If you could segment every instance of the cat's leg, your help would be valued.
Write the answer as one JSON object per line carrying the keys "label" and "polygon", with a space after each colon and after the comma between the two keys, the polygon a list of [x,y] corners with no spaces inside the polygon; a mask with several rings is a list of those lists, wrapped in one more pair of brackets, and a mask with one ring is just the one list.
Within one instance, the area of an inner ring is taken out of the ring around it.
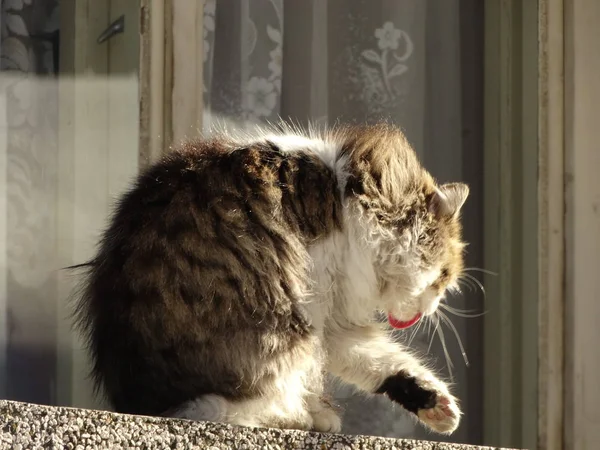
{"label": "cat's leg", "polygon": [[337,433],[341,431],[341,418],[333,405],[321,396],[312,393],[305,396],[305,407],[296,408],[293,412],[281,407],[280,401],[267,398],[260,398],[243,401],[231,401],[221,396],[212,394],[199,397],[168,411],[164,415],[169,417],[200,421],[223,422],[239,425],[256,427],[263,426],[275,426],[294,429],[311,430],[322,432]]}
{"label": "cat's leg", "polygon": [[461,413],[456,400],[450,393],[445,383],[440,380],[428,369],[423,366],[407,349],[392,341],[387,331],[377,324],[369,326],[354,326],[336,327],[327,332],[326,340],[328,357],[327,369],[334,375],[366,392],[376,394],[386,394],[389,398],[417,416],[424,424],[437,432],[447,434],[451,433],[458,427]]}
{"label": "cat's leg", "polygon": [[[296,396],[292,390],[284,393],[280,391],[274,396],[266,396],[245,400],[229,400],[222,396],[213,394],[203,396],[185,403],[166,412],[163,416],[199,421],[223,422],[238,425],[256,427],[264,426],[317,431],[321,432],[340,433],[342,422],[337,410],[322,394],[311,392]],[[318,385],[312,384],[316,391],[320,392]]]}
{"label": "cat's leg", "polygon": [[186,402],[163,413],[162,416],[167,417],[198,421],[224,422],[226,417],[229,405],[229,401],[222,396],[215,394],[208,394]]}
{"label": "cat's leg", "polygon": [[313,417],[303,403],[301,397],[292,400],[292,395],[287,395],[285,399],[281,397],[276,398],[263,396],[244,400],[232,400],[216,394],[210,394],[189,401],[164,413],[163,416],[198,421],[204,421],[219,422],[252,427],[273,427],[293,429],[310,430],[313,426]]}
{"label": "cat's leg", "polygon": [[334,405],[327,399],[324,396],[316,394],[309,394],[306,399],[307,408],[312,418],[313,424],[313,430],[320,432],[335,433],[341,432],[342,422],[339,414]]}
{"label": "cat's leg", "polygon": [[267,362],[263,362],[264,366],[256,370],[266,375],[255,378],[253,385],[254,394],[250,393],[243,399],[233,399],[214,394],[201,396],[167,412],[167,416],[193,420],[222,422],[238,425],[258,427],[271,427],[306,430],[313,430],[313,415],[320,420],[319,426],[324,426],[325,412],[314,403],[307,400],[322,390],[321,358],[316,358],[312,352],[314,341],[301,350],[297,349],[293,352],[281,354],[277,359]]}

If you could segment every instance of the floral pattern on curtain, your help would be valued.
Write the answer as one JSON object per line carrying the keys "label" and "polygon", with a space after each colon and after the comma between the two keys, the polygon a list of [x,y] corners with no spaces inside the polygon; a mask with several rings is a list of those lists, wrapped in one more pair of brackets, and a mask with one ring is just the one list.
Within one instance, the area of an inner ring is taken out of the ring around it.
{"label": "floral pattern on curtain", "polygon": [[[229,122],[241,128],[289,117],[300,124],[369,121],[385,118],[399,124],[434,175],[443,180],[460,179],[463,169],[458,0],[204,0],[204,130],[218,123]],[[41,403],[55,403],[56,345],[55,258],[57,253],[56,230],[58,99],[57,83],[33,83],[33,77],[54,77],[57,71],[59,0],[0,0],[0,188],[6,187],[6,219],[0,223],[0,396]],[[332,388],[338,402],[346,409],[344,432],[389,436],[438,438],[425,432],[381,395],[368,398],[354,394],[353,389],[333,384]],[[479,381],[466,376],[457,344],[449,343],[448,350],[454,361],[459,397],[464,401]],[[397,336],[410,341],[415,349],[427,354],[430,341],[424,332]],[[431,351],[442,371],[446,367],[443,348],[434,341]],[[467,442],[467,433],[460,430],[454,438]],[[464,321],[455,322],[460,331],[465,329]],[[469,306],[466,300],[457,307]]]}
{"label": "floral pattern on curtain", "polygon": [[4,234],[0,240],[0,250],[6,263],[2,269],[4,283],[0,283],[0,305],[3,306],[0,335],[4,355],[1,393],[13,398],[52,403],[55,366],[55,303],[47,299],[56,288],[53,273],[55,250],[55,218],[58,126],[58,91],[56,83],[36,83],[38,77],[54,77],[57,71],[59,11],[57,0],[1,0],[0,7],[0,131],[5,172],[0,179],[6,182],[6,191],[2,190],[1,195],[6,195],[6,218]]}
{"label": "floral pattern on curtain", "polygon": [[[390,120],[400,125],[426,164],[444,178],[460,176],[461,166],[460,107],[460,72],[458,20],[459,0],[338,0],[297,2],[281,0],[206,0],[204,14],[204,94],[205,114],[203,128],[207,133],[214,124],[230,124],[241,128],[289,118],[301,124],[312,122],[324,123]],[[353,389],[333,383],[336,399],[346,410],[343,432],[402,437],[431,437],[383,396],[367,397],[356,395]],[[445,350],[422,330],[397,337],[411,342],[412,347],[434,356],[442,368],[446,367]],[[453,341],[447,350],[457,366],[461,354]],[[427,92],[442,92],[437,98],[432,98]],[[464,376],[465,369],[461,367],[454,372]]]}
{"label": "floral pattern on curtain", "polygon": [[[224,109],[218,113],[225,117],[234,117],[246,124],[251,125],[277,120],[279,112],[282,83],[283,19],[283,0],[256,0],[251,3],[233,2],[239,6],[228,9],[224,5],[235,6],[230,2],[219,2],[219,16],[217,17],[216,0],[206,0],[204,10],[205,109],[206,113],[205,123],[210,123],[211,111]],[[235,52],[244,63],[231,65],[232,61],[227,58],[215,58],[215,45],[235,45]],[[236,86],[232,87],[231,82],[222,83],[213,79],[213,74],[220,76],[221,73],[232,72],[236,78]],[[236,28],[216,27],[217,20],[223,21],[232,20],[241,25]],[[212,104],[222,106],[211,109]]]}
{"label": "floral pattern on curtain", "polygon": [[358,75],[353,80],[362,94],[362,101],[371,108],[370,112],[378,112],[401,97],[403,93],[402,89],[406,84],[399,82],[399,78],[409,70],[409,60],[413,53],[414,47],[409,34],[405,31],[398,29],[393,22],[387,21],[379,28],[375,29],[374,33],[377,43],[376,47],[363,50],[358,65]]}

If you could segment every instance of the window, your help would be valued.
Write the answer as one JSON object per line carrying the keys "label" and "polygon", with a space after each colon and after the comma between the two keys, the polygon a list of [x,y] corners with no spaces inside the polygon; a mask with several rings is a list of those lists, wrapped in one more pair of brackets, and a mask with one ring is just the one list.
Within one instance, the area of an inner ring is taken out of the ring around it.
{"label": "window", "polygon": [[[346,408],[345,433],[421,438],[491,445],[534,446],[537,438],[538,327],[537,242],[537,2],[511,2],[468,0],[214,0],[180,2],[156,0],[1,0],[0,82],[0,397],[38,403],[104,407],[93,398],[86,375],[88,361],[79,339],[71,333],[67,299],[77,281],[59,268],[89,259],[114,199],[124,190],[140,168],[181,140],[217,125],[247,128],[283,117],[300,125],[387,119],[402,127],[425,165],[439,181],[465,181],[472,189],[464,211],[469,287],[448,302],[456,314],[433,335],[423,329],[400,336],[434,360],[442,374],[453,377],[466,419],[452,437],[433,436],[420,428],[384,398],[363,398],[340,386],[334,394]],[[97,39],[108,29],[106,40]]]}

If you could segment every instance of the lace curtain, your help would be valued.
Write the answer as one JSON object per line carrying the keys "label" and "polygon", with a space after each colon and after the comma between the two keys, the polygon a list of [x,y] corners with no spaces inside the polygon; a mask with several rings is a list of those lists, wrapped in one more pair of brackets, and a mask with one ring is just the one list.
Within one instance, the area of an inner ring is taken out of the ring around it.
{"label": "lace curtain", "polygon": [[[471,104],[464,99],[465,75],[478,69],[464,67],[464,32],[472,23],[463,24],[465,4],[477,5],[479,0],[204,0],[204,129],[208,129],[217,122],[230,122],[243,127],[289,117],[300,124],[369,121],[385,118],[401,126],[427,166],[440,181],[463,179],[470,183],[480,171],[478,148],[470,153],[464,151],[477,133],[463,122]],[[55,78],[58,64],[59,0],[0,0],[0,305],[0,397],[50,404],[55,403],[61,354],[58,348],[58,304],[57,260],[63,244],[56,239],[60,223],[58,207],[58,125],[59,95],[57,82],[34,82]],[[346,409],[344,432],[353,433],[436,438],[425,433],[385,398],[355,396],[351,389],[336,386],[335,396]],[[463,366],[458,345],[448,341],[448,351],[454,363],[458,394],[470,412],[468,423],[452,438],[464,442],[478,439],[473,430],[480,429],[481,328],[476,323],[454,320],[472,358],[470,371]],[[473,224],[482,219],[471,198],[467,207],[467,239],[473,243],[476,238]],[[446,366],[443,348],[435,341],[430,352],[444,371]],[[419,332],[411,345],[426,353],[430,338]],[[452,300],[454,306],[471,308],[476,300],[474,296]]]}
{"label": "lace curtain", "polygon": [[[204,95],[205,111],[203,128],[208,131],[214,123],[229,123],[243,127],[290,118],[300,124],[369,121],[385,118],[401,126],[429,169],[442,180],[461,179],[462,175],[461,74],[459,20],[459,0],[307,0],[302,2],[278,0],[206,0],[204,12]],[[378,397],[367,398],[355,396],[351,388],[337,387],[335,393],[338,401],[346,408],[344,432],[396,436],[428,436],[387,399]],[[448,350],[460,376],[464,375],[461,358],[453,342]],[[418,333],[412,344],[426,353],[430,338],[424,333]],[[443,349],[435,343],[432,354],[439,357],[441,367],[446,366]]]}
{"label": "lace curtain", "polygon": [[56,248],[56,223],[55,208],[57,196],[58,87],[56,83],[38,83],[39,79],[54,77],[57,71],[59,14],[58,0],[1,0],[0,7],[0,199],[0,344],[0,396],[49,403],[53,401],[53,388],[56,384],[56,303],[55,299],[56,281],[53,271]]}
{"label": "lace curtain", "polygon": [[[425,22],[428,2],[409,0],[376,1],[362,0],[340,0],[296,2],[279,0],[240,1],[236,0],[208,0],[205,4],[204,24],[206,129],[216,120],[235,119],[249,125],[290,117],[299,122],[365,121],[385,117],[402,124],[417,148],[422,148],[423,134],[423,109],[425,90]],[[456,33],[449,22],[447,33]]]}

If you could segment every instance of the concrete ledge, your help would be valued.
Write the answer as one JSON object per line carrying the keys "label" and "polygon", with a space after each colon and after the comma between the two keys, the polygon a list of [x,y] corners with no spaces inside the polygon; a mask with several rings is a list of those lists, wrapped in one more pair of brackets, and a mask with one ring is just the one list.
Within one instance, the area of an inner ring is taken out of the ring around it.
{"label": "concrete ledge", "polygon": [[29,449],[118,449],[122,448],[141,449],[205,449],[210,450],[233,449],[333,449],[348,450],[353,449],[446,450],[492,449],[485,447],[407,440],[399,440],[361,436],[336,435],[272,429],[255,429],[212,423],[124,415],[107,412],[58,407],[51,407],[0,400],[0,449],[24,450]]}

